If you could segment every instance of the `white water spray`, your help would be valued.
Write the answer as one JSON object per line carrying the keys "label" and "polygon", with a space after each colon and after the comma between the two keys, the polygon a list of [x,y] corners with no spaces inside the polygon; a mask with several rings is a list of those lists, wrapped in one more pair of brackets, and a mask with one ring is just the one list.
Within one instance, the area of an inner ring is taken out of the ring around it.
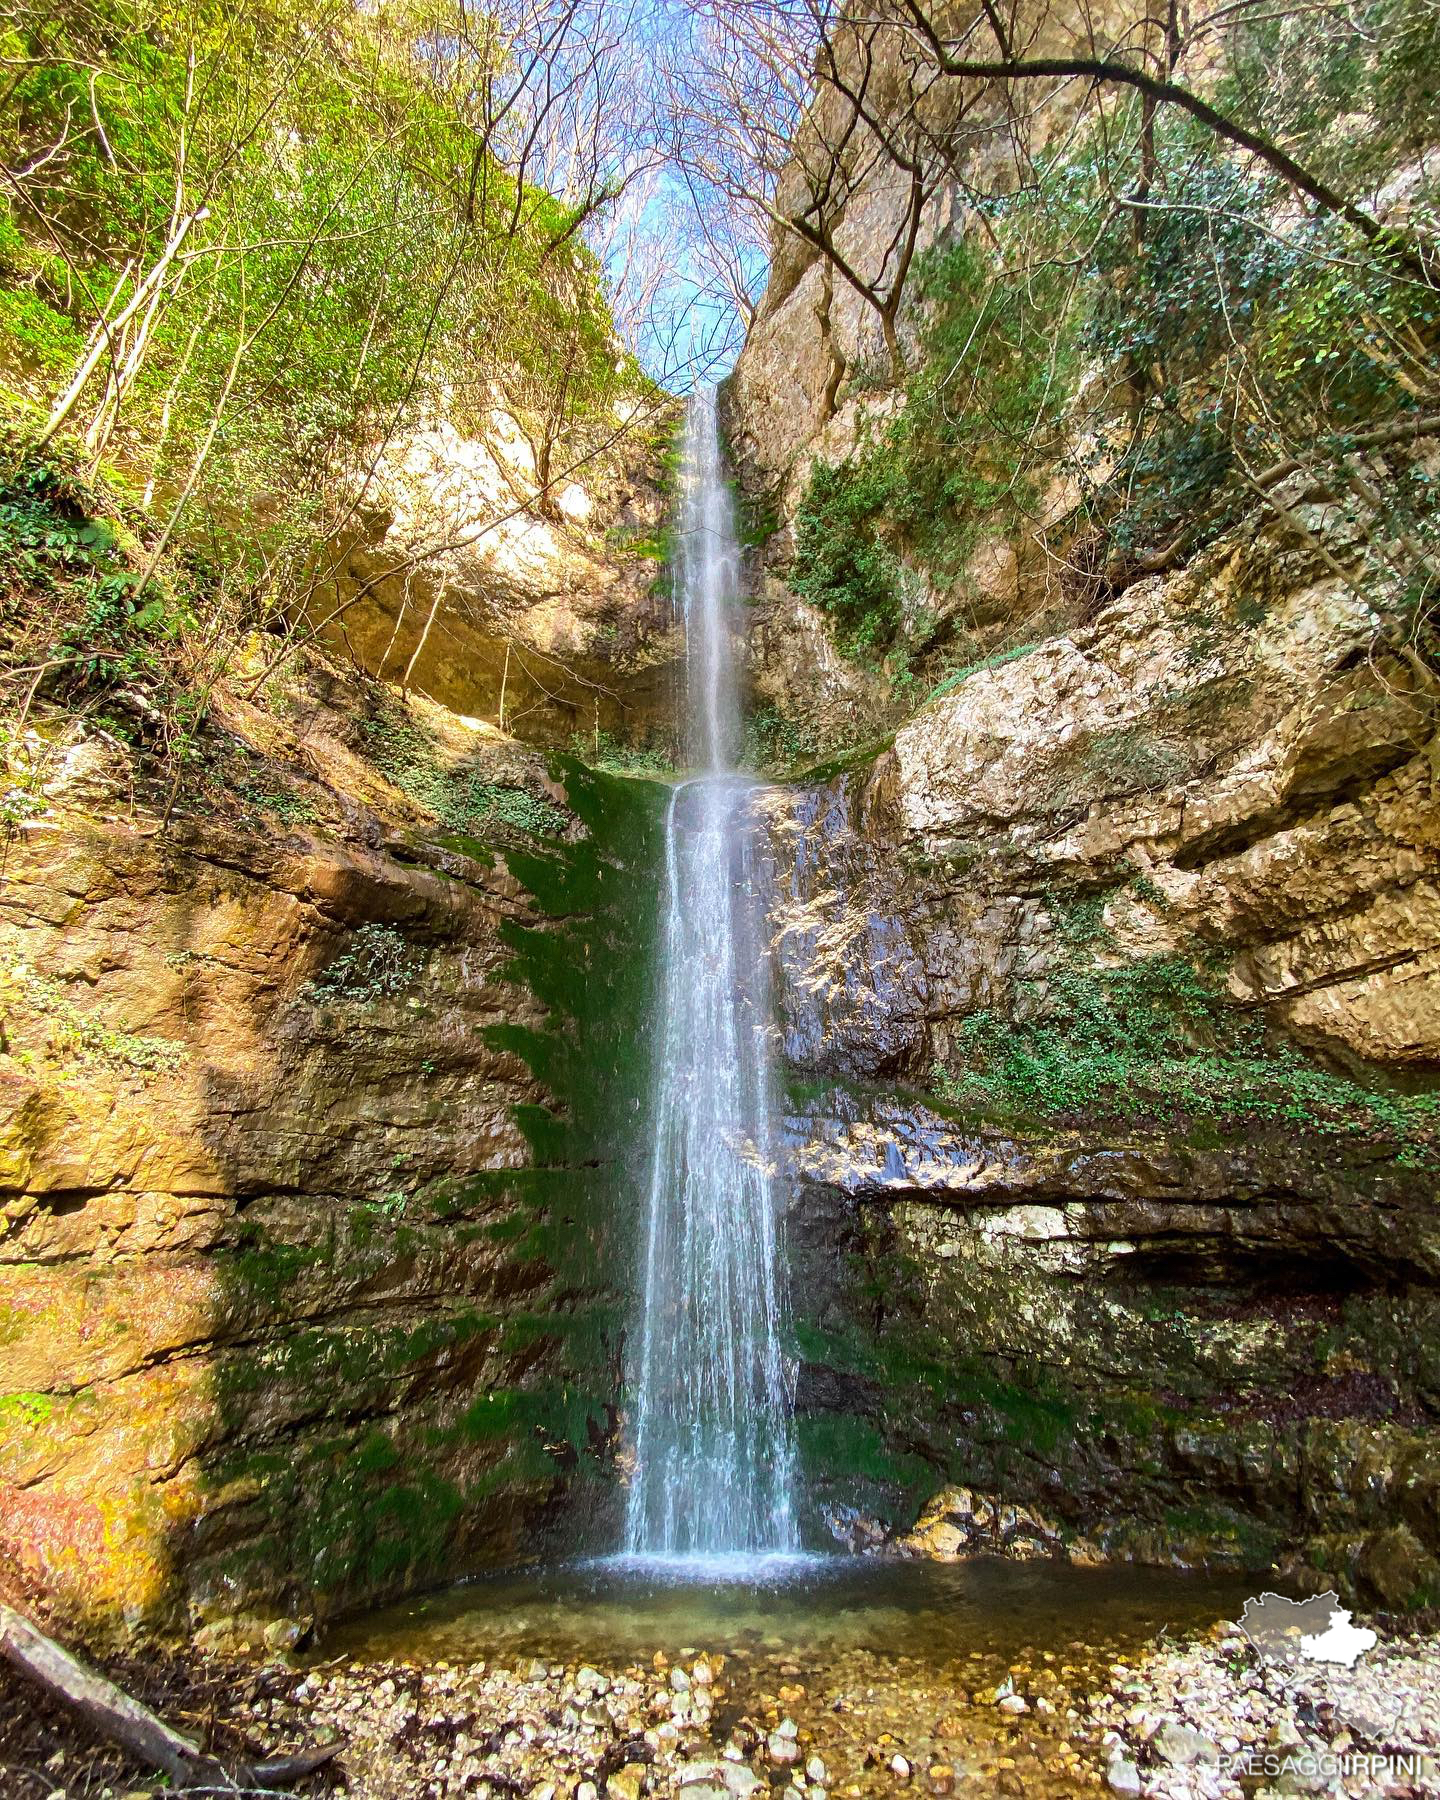
{"label": "white water spray", "polygon": [[706,391],[690,401],[684,445],[677,582],[686,633],[689,754],[700,773],[675,788],[667,815],[665,912],[662,927],[662,1019],[644,1266],[644,1308],[635,1381],[634,1474],[629,1494],[626,1547],[631,1555],[738,1559],[794,1552],[799,1542],[793,1515],[792,1378],[783,1350],[784,1313],[771,1096],[769,1005],[754,860],[756,832],[748,783],[733,772],[739,712],[730,630],[740,574],[732,507],[723,475],[714,394]]}

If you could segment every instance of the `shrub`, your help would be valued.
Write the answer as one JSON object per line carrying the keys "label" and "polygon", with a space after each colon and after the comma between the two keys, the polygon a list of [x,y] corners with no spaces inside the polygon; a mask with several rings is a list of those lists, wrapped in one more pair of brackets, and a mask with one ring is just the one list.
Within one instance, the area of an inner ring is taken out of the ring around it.
{"label": "shrub", "polygon": [[[830,616],[841,653],[859,660],[872,659],[902,635],[923,642],[934,621],[906,603],[925,583],[956,584],[984,528],[1016,522],[1033,500],[1031,473],[1043,460],[1070,388],[1070,336],[1056,273],[1036,277],[1021,295],[1008,289],[999,266],[973,242],[963,238],[934,249],[916,264],[915,283],[921,323],[919,359],[905,382],[903,403],[880,421],[867,420],[854,454],[842,465],[813,464],[796,521],[796,554],[790,577],[792,588]],[[1042,309],[1048,297],[1055,309],[1048,319]]]}
{"label": "shrub", "polygon": [[423,958],[394,927],[376,921],[363,924],[353,935],[348,948],[321,970],[302,990],[302,996],[317,1004],[339,1000],[359,1006],[370,1006],[380,1000],[398,997],[412,985],[423,970]]}

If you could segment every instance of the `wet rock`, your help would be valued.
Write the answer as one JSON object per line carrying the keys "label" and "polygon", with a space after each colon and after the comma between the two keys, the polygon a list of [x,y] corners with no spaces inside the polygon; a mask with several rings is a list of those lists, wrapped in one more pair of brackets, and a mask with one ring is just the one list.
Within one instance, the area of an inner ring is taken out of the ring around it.
{"label": "wet rock", "polygon": [[1191,1767],[1197,1764],[1218,1762],[1218,1747],[1203,1733],[1172,1718],[1166,1718],[1160,1725],[1150,1740],[1153,1749],[1157,1756],[1174,1767]]}
{"label": "wet rock", "polygon": [[1142,1781],[1137,1765],[1123,1756],[1113,1756],[1106,1769],[1106,1782],[1111,1792],[1125,1800],[1137,1800],[1142,1793]]}
{"label": "wet rock", "polygon": [[711,1787],[734,1800],[745,1800],[765,1783],[748,1765],[721,1758],[680,1764],[675,1770],[676,1786],[690,1788]]}

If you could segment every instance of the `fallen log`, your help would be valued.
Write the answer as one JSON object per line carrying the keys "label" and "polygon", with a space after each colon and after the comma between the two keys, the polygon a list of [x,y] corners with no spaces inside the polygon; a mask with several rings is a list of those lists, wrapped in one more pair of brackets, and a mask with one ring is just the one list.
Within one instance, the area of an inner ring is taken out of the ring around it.
{"label": "fallen log", "polygon": [[0,1653],[18,1670],[81,1717],[92,1731],[118,1744],[139,1761],[168,1775],[178,1786],[225,1791],[262,1788],[304,1777],[337,1756],[339,1744],[263,1760],[255,1764],[227,1767],[104,1676],[88,1668],[11,1607],[0,1602]]}

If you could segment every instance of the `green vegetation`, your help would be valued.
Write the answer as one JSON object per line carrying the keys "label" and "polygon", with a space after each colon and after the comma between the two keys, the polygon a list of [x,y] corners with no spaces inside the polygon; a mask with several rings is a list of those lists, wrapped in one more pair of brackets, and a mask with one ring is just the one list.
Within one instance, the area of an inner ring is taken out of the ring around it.
{"label": "green vegetation", "polygon": [[290,789],[271,789],[242,784],[237,791],[237,797],[243,805],[257,809],[286,825],[310,823],[316,820],[318,815],[315,803],[307,796]]}
{"label": "green vegetation", "polygon": [[347,949],[328,964],[301,990],[304,997],[318,1004],[330,1001],[345,1001],[358,1006],[369,1006],[382,999],[396,998],[410,988],[423,970],[424,959],[394,927],[371,921],[354,932]]}
{"label": "green vegetation", "polygon": [[489,1198],[493,1219],[489,1232],[520,1278],[545,1272],[544,1305],[506,1319],[502,1341],[507,1350],[534,1360],[535,1376],[522,1397],[476,1410],[474,1429],[501,1418],[511,1439],[537,1437],[586,1470],[607,1434],[619,1348],[632,1301],[633,1253],[646,1147],[641,1121],[650,1093],[649,1033],[643,1028],[652,1004],[653,947],[667,790],[653,780],[622,777],[561,757],[556,766],[585,836],[508,853],[509,868],[529,891],[543,921],[532,927],[507,922],[503,934],[513,953],[507,976],[534,996],[547,1013],[540,1027],[511,1023],[490,1028],[489,1041],[523,1060],[554,1104],[518,1106],[514,1114],[531,1148],[531,1167],[477,1177],[473,1190]]}
{"label": "green vegetation", "polygon": [[794,590],[830,615],[839,649],[857,660],[874,661],[897,644],[922,645],[934,627],[919,598],[927,587],[963,586],[966,562],[987,529],[1002,531],[1020,521],[1035,499],[1032,476],[1050,450],[1069,395],[1074,359],[1062,279],[1054,270],[1022,304],[1005,288],[989,253],[967,238],[936,249],[916,265],[915,284],[921,315],[919,359],[906,381],[903,407],[871,422],[852,457],[836,467],[816,461],[796,521],[796,555],[790,578]]}
{"label": "green vegetation", "polygon": [[16,1392],[0,1395],[0,1423],[11,1429],[33,1429],[45,1423],[53,1414],[55,1407],[54,1396],[40,1392]]}
{"label": "green vegetation", "polygon": [[1004,666],[1028,655],[1036,646],[1032,644],[1022,644],[967,663],[945,675],[926,697],[927,702],[954,692],[976,673]]}
{"label": "green vegetation", "polygon": [[1392,1093],[1319,1068],[1287,1043],[1270,1044],[1261,1018],[1233,1003],[1205,965],[1171,954],[1128,963],[1101,962],[1103,896],[1091,896],[1058,916],[1065,955],[1042,982],[1022,983],[1015,1019],[982,1010],[962,1021],[956,1065],[933,1070],[934,1089],[947,1104],[1064,1117],[1109,1116],[1190,1118],[1239,1127],[1249,1121],[1299,1125],[1310,1131],[1371,1137],[1398,1145],[1402,1161],[1440,1162],[1440,1093]]}
{"label": "green vegetation", "polygon": [[900,1529],[909,1527],[937,1481],[937,1469],[923,1457],[890,1447],[882,1430],[872,1421],[843,1413],[804,1414],[796,1420],[796,1436],[804,1488],[813,1498],[836,1490],[865,1511],[879,1511]]}
{"label": "green vegetation", "polygon": [[577,732],[571,736],[570,747],[572,756],[596,768],[617,774],[668,777],[676,773],[673,753],[656,739],[644,745],[629,745],[621,742],[608,732],[599,730],[588,733]]}
{"label": "green vegetation", "polygon": [[741,762],[743,766],[765,772],[783,772],[816,759],[820,753],[820,745],[812,729],[784,715],[772,704],[763,704],[747,713]]}
{"label": "green vegetation", "polygon": [[[1415,189],[1396,231],[1365,235],[1331,209],[1297,207],[1292,189],[1194,119],[1163,107],[1146,129],[1138,100],[1121,97],[1077,131],[1069,154],[1047,160],[1011,192],[978,200],[979,225],[916,263],[910,297],[917,338],[898,385],[863,417],[859,445],[841,465],[815,464],[798,520],[793,587],[829,614],[840,650],[904,675],[911,658],[939,641],[927,599],[964,630],[966,561],[988,530],[1050,552],[1052,585],[1071,606],[1091,606],[1139,572],[1192,557],[1248,515],[1282,521],[1297,539],[1313,529],[1293,512],[1297,494],[1331,505],[1321,533],[1364,589],[1390,642],[1435,657],[1435,570],[1440,553],[1436,471],[1416,447],[1435,402],[1440,289],[1417,265],[1412,231],[1434,217],[1435,179],[1411,169]],[[1435,85],[1420,76],[1440,50],[1434,9],[1415,0],[1368,0],[1359,13],[1301,18],[1288,9],[1236,19],[1215,101],[1230,118],[1286,147],[1345,193],[1374,193],[1440,135]],[[1074,499],[1052,518],[1038,500],[1057,475],[1070,478]],[[986,618],[992,640],[1010,620]]]}
{"label": "green vegetation", "polygon": [[[10,72],[0,149],[12,179],[0,202],[0,582],[8,624],[0,660],[22,711],[86,708],[103,730],[172,762],[187,760],[220,685],[264,681],[289,639],[324,633],[344,601],[336,586],[359,516],[378,503],[388,450],[437,416],[461,434],[480,432],[502,405],[533,453],[540,512],[577,462],[601,475],[620,466],[617,408],[644,440],[665,401],[619,342],[584,221],[613,196],[606,174],[573,204],[519,178],[500,161],[483,128],[508,73],[504,37],[489,16],[382,7],[336,18],[307,0],[267,0],[240,13],[209,0],[177,11],[154,0],[99,0],[93,6],[20,12],[0,31]],[[556,827],[509,792],[470,797],[464,809],[533,831]],[[453,520],[418,521],[403,570],[419,567],[453,537]],[[288,823],[302,819],[298,803],[260,794],[249,801]]]}
{"label": "green vegetation", "polygon": [[[47,1021],[50,1052],[63,1063],[83,1067],[101,1067],[146,1076],[174,1071],[184,1059],[184,1046],[164,1037],[135,1033],[106,1023],[78,1005],[64,983],[33,971],[24,964],[13,964],[3,972],[18,993],[25,1011]],[[21,1052],[22,1062],[29,1054]]]}
{"label": "green vegetation", "polygon": [[[1272,227],[1280,196],[1275,186],[1219,157],[1207,135],[1175,127],[1162,136],[1160,168],[1169,203],[1148,218],[1143,239],[1118,216],[1100,234],[1079,342],[1132,387],[1131,415],[1122,438],[1102,431],[1093,451],[1105,471],[1089,509],[1121,557],[1162,543],[1179,528],[1187,551],[1202,548],[1256,502],[1245,471],[1264,470],[1296,454],[1318,479],[1336,482],[1354,527],[1367,509],[1347,466],[1355,436],[1369,426],[1416,411],[1440,318],[1440,296],[1408,279],[1385,247],[1356,248],[1347,229],[1328,219]],[[1381,544],[1407,523],[1434,547],[1433,476],[1404,455],[1389,460],[1386,496],[1366,532]],[[1069,176],[1070,205],[1084,210],[1094,166],[1081,162]],[[1396,565],[1391,574],[1406,588],[1391,599],[1411,620],[1420,597]]]}
{"label": "green vegetation", "polygon": [[452,833],[483,839],[499,827],[531,837],[560,835],[571,822],[565,811],[516,784],[498,783],[477,766],[442,762],[435,740],[406,710],[400,698],[383,694],[377,715],[361,726],[366,748],[378,767],[413,800],[433,814],[442,826]]}

